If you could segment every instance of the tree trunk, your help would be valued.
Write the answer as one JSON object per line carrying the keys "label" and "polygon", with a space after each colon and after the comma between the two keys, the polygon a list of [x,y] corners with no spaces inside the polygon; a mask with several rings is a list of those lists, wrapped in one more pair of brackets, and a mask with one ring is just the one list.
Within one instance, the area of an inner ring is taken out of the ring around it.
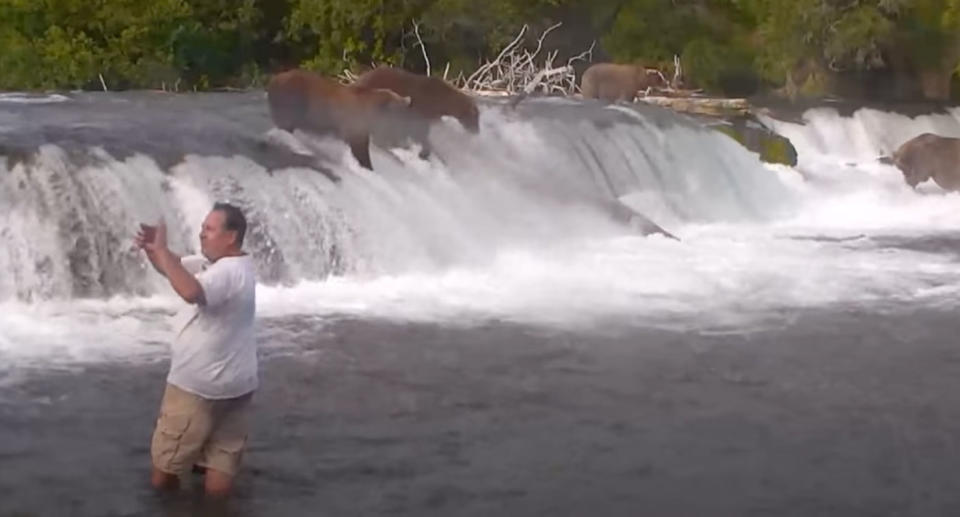
{"label": "tree trunk", "polygon": [[918,66],[918,77],[923,95],[930,100],[950,100],[951,80],[960,63],[960,38],[956,38],[952,44],[943,49],[939,62],[930,66]]}
{"label": "tree trunk", "polygon": [[889,67],[893,76],[893,97],[898,100],[911,99],[916,98],[919,93],[918,81],[912,65],[908,56],[904,50],[905,46],[895,46],[888,51],[888,59]]}
{"label": "tree trunk", "polygon": [[922,93],[925,98],[929,100],[949,100],[951,79],[954,72],[954,66],[945,65],[939,68],[931,68],[923,69],[918,72],[918,76]]}

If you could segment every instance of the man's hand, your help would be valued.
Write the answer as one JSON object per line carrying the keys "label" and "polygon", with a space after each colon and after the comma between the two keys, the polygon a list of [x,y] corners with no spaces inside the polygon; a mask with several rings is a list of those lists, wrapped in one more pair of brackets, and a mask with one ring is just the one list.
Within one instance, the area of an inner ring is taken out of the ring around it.
{"label": "man's hand", "polygon": [[[170,261],[172,253],[168,250],[166,242],[166,228],[165,223],[161,222],[158,226],[153,226],[141,223],[140,228],[134,239],[134,249],[143,249],[146,253],[148,259],[156,271],[162,275],[167,276],[166,270],[167,270],[166,264]],[[179,263],[179,257],[175,256],[171,258]]]}
{"label": "man's hand", "polygon": [[[180,257],[170,251],[167,246],[167,232],[165,223],[162,222],[155,227],[155,232],[150,232],[151,227],[141,224],[141,229],[135,238],[136,245],[145,251],[150,261],[158,272],[166,277],[177,294],[187,302],[193,304],[205,304],[205,299],[202,287],[196,278],[182,266]],[[149,233],[154,233],[151,240]]]}
{"label": "man's hand", "polygon": [[155,263],[158,269],[163,274],[169,278],[169,272],[173,265],[180,266],[180,262],[179,257],[173,254],[167,247],[167,232],[165,223],[163,222],[156,226],[152,241],[148,242],[144,242],[144,248],[147,253]]}
{"label": "man's hand", "polygon": [[145,249],[146,245],[151,243],[155,240],[158,227],[157,226],[141,223],[140,228],[134,238],[134,249]]}
{"label": "man's hand", "polygon": [[167,231],[165,223],[161,222],[156,226],[152,226],[141,224],[141,229],[137,234],[135,242],[148,253],[154,253],[159,255],[162,252],[167,251]]}

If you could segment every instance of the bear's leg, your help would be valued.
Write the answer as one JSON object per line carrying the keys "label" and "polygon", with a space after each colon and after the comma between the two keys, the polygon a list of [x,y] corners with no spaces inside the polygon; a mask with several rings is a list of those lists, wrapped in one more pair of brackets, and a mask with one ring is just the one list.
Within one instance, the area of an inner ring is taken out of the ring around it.
{"label": "bear's leg", "polygon": [[372,171],[373,169],[369,151],[369,144],[370,138],[368,134],[359,137],[355,136],[349,139],[348,143],[354,156],[362,166]]}
{"label": "bear's leg", "polygon": [[292,133],[297,129],[303,126],[307,106],[305,100],[299,95],[278,95],[268,95],[268,102],[272,119],[275,126],[279,129]]}
{"label": "bear's leg", "polygon": [[409,137],[414,142],[418,144],[421,148],[419,155],[420,158],[425,160],[429,158],[432,153],[432,149],[429,140],[429,131],[430,125],[428,121],[419,120],[412,124]]}

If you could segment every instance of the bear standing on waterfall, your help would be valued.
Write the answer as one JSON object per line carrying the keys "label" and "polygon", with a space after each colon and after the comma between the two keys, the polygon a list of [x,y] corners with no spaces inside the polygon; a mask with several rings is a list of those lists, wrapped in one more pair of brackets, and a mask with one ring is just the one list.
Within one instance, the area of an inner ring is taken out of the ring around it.
{"label": "bear standing on waterfall", "polygon": [[393,113],[408,109],[410,105],[410,98],[398,95],[391,90],[370,88],[358,85],[343,85],[330,79],[302,70],[291,70],[275,75],[271,80],[267,88],[268,101],[272,118],[276,127],[291,132],[298,129],[319,135],[333,135],[345,141],[360,164],[367,169],[373,170],[369,152],[370,133],[374,127]]}
{"label": "bear standing on waterfall", "polygon": [[893,154],[892,161],[902,172],[906,182],[910,187],[914,187],[932,178],[936,184],[946,191],[960,191],[960,138],[947,137],[929,133],[924,133],[903,143]]}
{"label": "bear standing on waterfall", "polygon": [[390,145],[397,145],[400,140],[409,138],[422,147],[420,156],[425,159],[430,153],[428,138],[430,124],[446,115],[456,118],[467,131],[475,134],[479,132],[479,111],[473,98],[439,78],[415,74],[396,68],[380,66],[360,76],[355,84],[368,88],[389,89],[397,94],[411,99],[410,110],[401,117],[393,119],[390,127],[378,126],[378,138],[385,138]]}

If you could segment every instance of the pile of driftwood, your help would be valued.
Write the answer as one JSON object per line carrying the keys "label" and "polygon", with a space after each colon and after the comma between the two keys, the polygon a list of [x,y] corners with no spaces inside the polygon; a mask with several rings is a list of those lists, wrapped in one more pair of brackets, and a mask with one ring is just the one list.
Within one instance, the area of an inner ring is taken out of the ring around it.
{"label": "pile of driftwood", "polygon": [[[573,64],[579,62],[588,63],[592,61],[595,42],[585,51],[568,59],[563,66],[554,65],[559,51],[544,52],[543,44],[546,36],[563,24],[559,23],[548,28],[538,37],[535,48],[531,49],[523,44],[529,28],[526,24],[517,36],[493,59],[481,64],[475,72],[468,76],[461,74],[454,78],[448,78],[449,64],[443,77],[459,88],[481,95],[525,95],[536,93],[573,97],[581,94]],[[668,79],[661,69],[648,69],[660,75],[666,86],[642,92],[641,99],[654,96],[658,99],[669,98],[688,98],[697,96],[701,91],[682,88],[683,71],[679,56],[674,56],[672,79]],[[429,62],[423,43],[418,39],[419,45],[429,66]],[[660,105],[666,101],[659,100]]]}
{"label": "pile of driftwood", "polygon": [[[544,42],[548,35],[563,25],[558,23],[543,31],[537,39],[535,46],[526,42],[530,26],[524,25],[515,38],[501,50],[496,57],[483,63],[469,76],[461,72],[455,77],[449,77],[449,62],[445,67],[442,78],[455,86],[474,94],[492,96],[517,96],[521,98],[531,94],[578,97],[581,92],[574,66],[577,62],[588,63],[592,61],[595,42],[585,51],[570,58],[562,65],[555,64],[560,51],[545,51]],[[686,112],[708,115],[737,115],[746,113],[749,108],[744,99],[717,99],[700,97],[701,90],[682,89],[683,71],[679,57],[675,55],[671,77],[669,80],[663,70],[652,69],[661,76],[666,87],[649,89],[639,93],[637,100]],[[413,22],[413,30],[408,34],[415,39],[415,47],[419,47],[426,65],[426,72],[429,76],[432,72],[428,50],[421,37],[419,23]],[[357,77],[346,69],[339,77],[344,82],[353,82]]]}
{"label": "pile of driftwood", "polygon": [[[547,95],[573,96],[580,92],[574,65],[578,62],[589,63],[592,59],[592,53],[595,43],[590,48],[578,55],[570,57],[562,67],[555,64],[559,51],[544,52],[543,44],[547,36],[563,24],[557,23],[544,31],[537,40],[536,47],[531,50],[524,42],[530,26],[524,25],[517,36],[493,59],[481,64],[473,73],[468,76],[461,72],[455,77],[449,77],[449,62],[445,67],[442,78],[457,87],[475,94],[508,96],[520,94],[541,93]],[[426,66],[426,75],[432,75],[431,62],[425,45],[420,35],[419,25],[414,21],[412,35],[416,40],[416,47],[420,47]],[[342,82],[351,83],[355,81],[357,76],[349,70],[344,70],[338,77]]]}
{"label": "pile of driftwood", "polygon": [[551,51],[542,56],[544,39],[563,24],[557,23],[544,31],[537,40],[536,47],[531,51],[522,43],[530,27],[524,25],[520,32],[494,59],[483,64],[467,78],[461,75],[451,82],[463,89],[475,92],[498,92],[506,95],[529,94],[537,92],[549,95],[558,95],[571,96],[579,92],[574,65],[578,61],[590,63],[595,42],[588,50],[568,59],[563,66],[554,65],[559,51]]}
{"label": "pile of driftwood", "polygon": [[[460,88],[479,95],[496,95],[524,97],[532,93],[576,97],[581,93],[573,65],[578,62],[591,63],[594,45],[582,53],[569,59],[564,66],[556,66],[557,51],[547,52],[543,55],[543,42],[548,34],[562,25],[557,24],[545,30],[539,37],[534,48],[530,49],[523,42],[529,28],[525,25],[518,35],[494,59],[484,63],[470,76],[460,75],[450,81],[444,73],[444,78]],[[703,97],[701,91],[683,88],[683,70],[679,56],[674,56],[672,73],[669,80],[662,69],[651,69],[661,76],[665,87],[653,88],[638,93],[637,101],[653,104],[688,113],[711,116],[746,116],[750,108],[745,99],[722,99]]]}

